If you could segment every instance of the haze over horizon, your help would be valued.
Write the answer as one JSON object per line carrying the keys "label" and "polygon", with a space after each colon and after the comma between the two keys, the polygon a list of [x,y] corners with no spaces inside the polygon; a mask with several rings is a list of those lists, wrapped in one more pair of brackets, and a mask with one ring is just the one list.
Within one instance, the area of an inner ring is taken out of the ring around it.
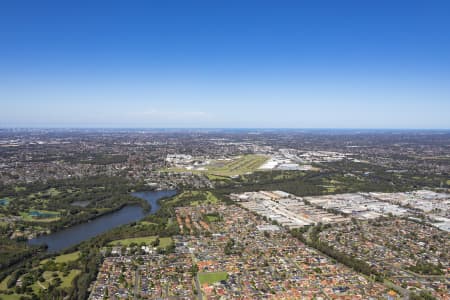
{"label": "haze over horizon", "polygon": [[212,2],[208,1],[132,2],[107,1],[64,3],[57,1],[41,1],[25,5],[19,2],[4,3],[0,12],[0,127],[9,127],[194,128],[360,128],[450,129],[450,16],[450,4],[445,1],[379,1],[370,4],[357,1],[280,1],[240,1]]}

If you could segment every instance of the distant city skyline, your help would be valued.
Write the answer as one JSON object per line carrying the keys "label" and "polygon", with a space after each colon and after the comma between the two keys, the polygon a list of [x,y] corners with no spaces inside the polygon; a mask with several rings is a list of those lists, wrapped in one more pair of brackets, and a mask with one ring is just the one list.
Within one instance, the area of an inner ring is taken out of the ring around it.
{"label": "distant city skyline", "polygon": [[450,4],[445,1],[378,1],[374,4],[355,1],[317,1],[313,2],[295,1],[270,2],[266,1],[186,2],[139,1],[131,3],[108,1],[65,3],[57,1],[40,1],[26,6],[13,2],[3,4],[0,15],[0,127],[93,128],[269,128],[450,129],[450,93]]}

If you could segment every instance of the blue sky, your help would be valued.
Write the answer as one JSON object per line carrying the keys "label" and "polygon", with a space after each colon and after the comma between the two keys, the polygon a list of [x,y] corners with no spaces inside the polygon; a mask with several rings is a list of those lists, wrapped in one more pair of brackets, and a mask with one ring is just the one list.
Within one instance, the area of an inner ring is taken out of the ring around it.
{"label": "blue sky", "polygon": [[0,9],[0,127],[256,127],[313,128],[450,128],[450,5],[448,1],[173,1],[20,1],[2,1]]}

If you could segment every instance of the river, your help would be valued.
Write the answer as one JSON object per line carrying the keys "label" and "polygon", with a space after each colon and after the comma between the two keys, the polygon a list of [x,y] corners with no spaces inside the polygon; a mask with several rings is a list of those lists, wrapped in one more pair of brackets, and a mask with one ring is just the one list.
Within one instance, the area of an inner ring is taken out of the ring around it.
{"label": "river", "polygon": [[[140,205],[127,205],[119,210],[106,214],[88,222],[76,225],[48,235],[45,235],[29,240],[28,244],[33,245],[48,244],[48,252],[56,252],[80,243],[85,240],[89,239],[116,227],[142,219],[146,214]],[[162,191],[136,192],[131,194],[134,196],[146,200],[151,206],[151,210],[148,214],[155,214],[159,209],[158,200],[165,197],[170,197],[176,194],[176,190],[164,190]]]}

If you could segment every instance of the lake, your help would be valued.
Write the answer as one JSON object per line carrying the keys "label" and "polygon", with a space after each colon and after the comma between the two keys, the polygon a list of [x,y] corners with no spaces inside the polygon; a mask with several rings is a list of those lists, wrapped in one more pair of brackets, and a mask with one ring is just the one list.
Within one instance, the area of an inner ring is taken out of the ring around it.
{"label": "lake", "polygon": [[[35,245],[48,244],[48,252],[56,252],[80,243],[85,240],[89,239],[116,227],[136,221],[141,220],[146,214],[140,205],[127,205],[121,209],[99,217],[88,222],[76,225],[48,235],[45,235],[29,240],[29,245]],[[165,190],[161,191],[136,192],[131,194],[134,196],[146,200],[151,206],[151,210],[148,214],[155,214],[159,209],[158,200],[165,197],[170,197],[176,194],[176,190]]]}

